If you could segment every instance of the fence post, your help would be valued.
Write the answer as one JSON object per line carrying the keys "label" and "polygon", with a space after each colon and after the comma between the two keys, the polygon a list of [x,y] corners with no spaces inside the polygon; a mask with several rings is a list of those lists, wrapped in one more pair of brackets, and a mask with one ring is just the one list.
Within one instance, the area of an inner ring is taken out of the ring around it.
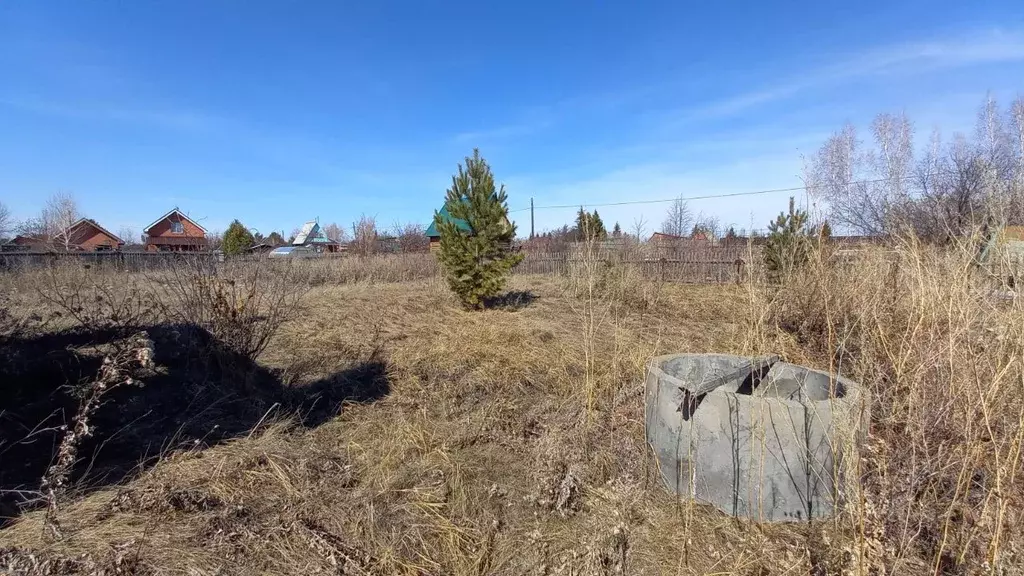
{"label": "fence post", "polygon": [[659,274],[660,276],[660,280],[663,284],[666,280],[665,275],[666,271],[667,261],[665,257],[661,257],[659,261],[659,266],[660,270]]}

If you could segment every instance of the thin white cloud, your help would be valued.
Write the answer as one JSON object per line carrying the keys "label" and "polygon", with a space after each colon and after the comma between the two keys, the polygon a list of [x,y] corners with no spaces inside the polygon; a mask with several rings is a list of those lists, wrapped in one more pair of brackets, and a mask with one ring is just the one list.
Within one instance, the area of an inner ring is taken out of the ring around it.
{"label": "thin white cloud", "polygon": [[162,109],[144,109],[127,106],[119,107],[90,105],[86,103],[56,102],[37,99],[6,97],[0,96],[0,107],[7,107],[28,113],[90,121],[117,122],[185,132],[202,132],[213,131],[223,126],[223,120],[214,116],[186,110]]}
{"label": "thin white cloud", "polygon": [[775,85],[721,99],[685,110],[678,119],[684,121],[700,118],[732,115],[764,104],[789,98],[801,92],[816,88],[837,85],[854,79],[908,72],[917,73],[951,68],[1003,63],[1024,62],[1024,31],[989,30],[951,38],[921,42],[911,42],[871,49],[859,54],[843,57],[838,63],[799,73]]}
{"label": "thin white cloud", "polygon": [[469,131],[456,134],[453,138],[453,142],[461,144],[473,144],[485,141],[489,141],[533,134],[547,127],[550,123],[546,121],[538,121],[519,124],[512,124],[495,128],[476,131]]}

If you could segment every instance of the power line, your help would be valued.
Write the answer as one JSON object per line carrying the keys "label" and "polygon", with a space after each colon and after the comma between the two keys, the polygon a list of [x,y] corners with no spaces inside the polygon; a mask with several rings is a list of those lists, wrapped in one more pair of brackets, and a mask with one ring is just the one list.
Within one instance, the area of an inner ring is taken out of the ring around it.
{"label": "power line", "polygon": [[[765,194],[800,191],[808,190],[809,186],[800,186],[797,187],[761,190],[685,197],[681,196],[672,198],[652,200],[639,200],[603,203],[578,203],[561,205],[535,206],[532,210],[577,208],[581,207],[590,208],[627,205],[650,204],[672,202],[681,199],[685,201],[759,195]],[[885,178],[870,180],[852,181],[846,185],[855,185],[888,182],[894,180],[902,180],[918,176],[908,176],[900,178]],[[509,210],[510,213],[526,211],[531,207]]]}

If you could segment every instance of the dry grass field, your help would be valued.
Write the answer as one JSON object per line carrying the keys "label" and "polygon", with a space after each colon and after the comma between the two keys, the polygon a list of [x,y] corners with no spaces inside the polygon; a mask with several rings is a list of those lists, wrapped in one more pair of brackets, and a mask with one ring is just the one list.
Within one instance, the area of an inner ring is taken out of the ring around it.
{"label": "dry grass field", "polygon": [[[204,330],[151,330],[156,368],[148,381],[111,391],[96,411],[65,492],[47,508],[46,492],[22,482],[23,502],[7,505],[10,525],[0,530],[0,570],[18,574],[565,574],[1024,574],[1024,511],[1021,451],[1024,420],[1024,314],[1019,300],[997,299],[964,255],[905,245],[838,266],[822,258],[784,286],[656,284],[625,270],[586,263],[564,276],[516,276],[505,296],[480,313],[461,310],[440,279],[298,283],[270,275],[249,283],[227,277],[199,291],[207,301],[226,290],[227,311],[202,307],[180,290],[149,291],[151,286],[175,286],[174,278],[102,278],[87,271],[3,277],[7,387],[0,464],[12,465],[11,453],[42,456],[42,468],[28,466],[24,479],[43,476],[78,400],[40,426],[29,424],[12,398],[34,398],[23,375],[68,374],[69,368],[41,373],[23,343],[74,351],[74,367],[111,353],[96,339],[128,324],[181,326],[196,320]],[[838,517],[810,524],[756,525],[672,496],[661,485],[643,436],[643,364],[654,355],[676,351],[782,355],[792,361],[841,372],[866,384],[875,398],[870,439],[863,449],[862,487]],[[287,308],[259,351],[237,321],[263,323],[275,305]],[[202,342],[204,356],[166,351]],[[42,340],[43,335],[83,333],[93,339]],[[3,473],[4,489],[11,489],[13,473]],[[46,526],[56,519],[59,536]]]}

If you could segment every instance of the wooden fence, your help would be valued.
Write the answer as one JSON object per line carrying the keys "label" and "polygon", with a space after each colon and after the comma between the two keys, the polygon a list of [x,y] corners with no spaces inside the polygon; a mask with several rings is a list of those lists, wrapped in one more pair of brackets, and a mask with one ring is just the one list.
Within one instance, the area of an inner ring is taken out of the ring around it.
{"label": "wooden fence", "polygon": [[[731,260],[708,260],[656,258],[640,259],[602,257],[597,259],[605,265],[624,265],[636,267],[645,278],[669,282],[712,284],[740,282],[749,271],[746,259],[739,258]],[[516,274],[523,275],[539,274],[544,275],[566,275],[573,267],[582,266],[583,259],[566,254],[561,256],[548,255],[536,256],[528,254],[520,264],[512,271]]]}
{"label": "wooden fence", "polygon": [[0,270],[14,271],[73,263],[94,267],[130,272],[165,269],[188,263],[215,263],[219,255],[212,253],[132,252],[74,252],[64,253],[52,252],[48,253],[30,252],[0,252]]}
{"label": "wooden fence", "polygon": [[[596,253],[587,256],[607,264],[618,264],[636,267],[647,278],[669,282],[712,284],[738,282],[749,273],[750,252],[720,249],[664,255],[647,251],[620,251]],[[73,263],[119,272],[134,272],[163,270],[185,265],[214,265],[224,260],[219,254],[205,253],[120,252],[56,253],[0,252],[0,270],[17,271]],[[383,254],[365,258],[343,255],[295,260],[293,270],[300,278],[313,273],[326,282],[338,281],[367,274],[372,277],[391,278],[419,278],[438,274],[436,255],[424,254]],[[578,251],[559,252],[525,252],[524,260],[512,271],[518,275],[564,275],[583,262],[584,255]],[[231,263],[262,260],[265,256],[247,255],[228,259]]]}

